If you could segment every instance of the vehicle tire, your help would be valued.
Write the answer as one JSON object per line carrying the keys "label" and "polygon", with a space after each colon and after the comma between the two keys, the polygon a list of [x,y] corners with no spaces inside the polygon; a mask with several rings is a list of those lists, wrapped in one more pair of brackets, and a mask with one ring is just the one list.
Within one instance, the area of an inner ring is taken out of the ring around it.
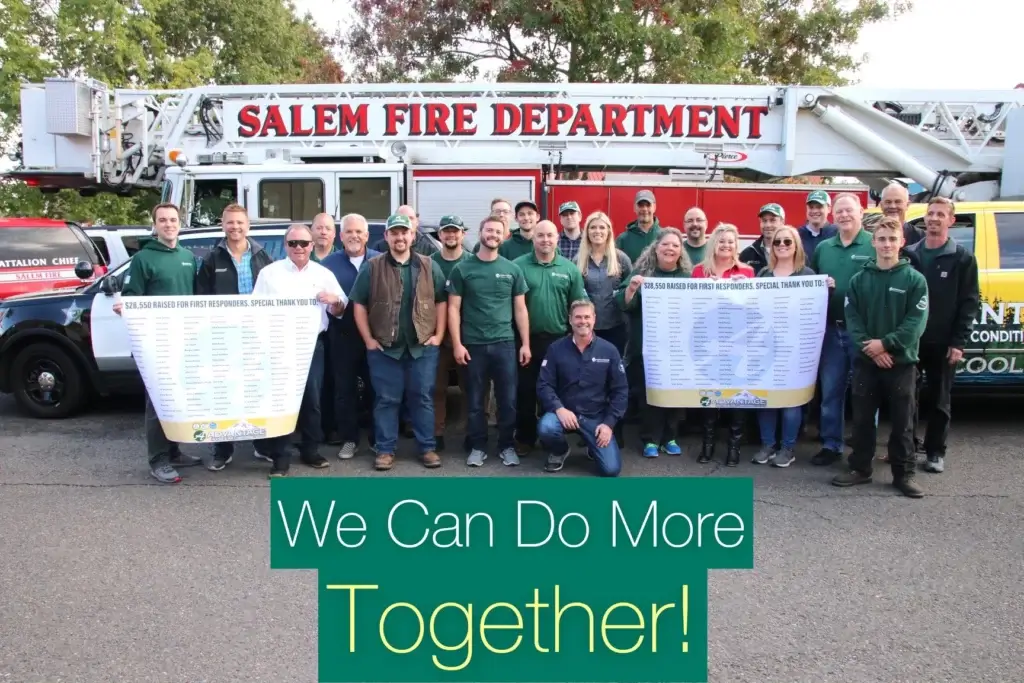
{"label": "vehicle tire", "polygon": [[88,394],[87,379],[71,355],[54,343],[31,343],[16,354],[11,367],[11,383],[16,403],[26,414],[41,419],[61,419],[71,416],[81,408]]}

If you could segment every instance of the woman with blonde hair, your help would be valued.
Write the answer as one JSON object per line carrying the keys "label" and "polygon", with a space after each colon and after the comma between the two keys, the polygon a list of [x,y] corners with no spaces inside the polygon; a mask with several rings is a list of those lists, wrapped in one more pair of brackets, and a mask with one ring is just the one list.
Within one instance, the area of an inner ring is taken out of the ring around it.
{"label": "woman with blonde hair", "polygon": [[[739,261],[740,245],[739,231],[734,224],[720,223],[714,230],[709,239],[704,261],[695,267],[693,273],[693,278],[725,279],[755,278],[753,268]],[[726,409],[729,419],[729,431],[725,464],[729,467],[737,466],[740,459],[740,449],[744,432],[744,422],[747,415],[743,409]],[[702,437],[702,448],[697,461],[703,464],[710,462],[714,457],[715,433],[720,413],[718,408],[701,408]]]}
{"label": "woman with blonde hair", "polygon": [[644,457],[653,458],[664,452],[669,455],[682,455],[682,450],[675,440],[673,430],[678,421],[678,409],[647,405],[646,399],[646,381],[643,356],[643,324],[641,298],[641,288],[645,278],[690,278],[692,268],[684,247],[685,238],[677,228],[662,228],[654,242],[644,250],[638,258],[628,279],[620,287],[616,294],[617,302],[629,316],[629,334],[625,354],[627,377],[630,390],[635,396],[642,413],[640,432]]}
{"label": "woman with blonde hair", "polygon": [[594,330],[596,335],[612,343],[618,350],[620,355],[624,354],[628,333],[627,316],[615,301],[615,292],[629,275],[632,265],[629,257],[615,246],[611,219],[604,213],[599,211],[591,214],[585,220],[577,258],[577,264],[583,276],[585,291],[595,307],[596,320]]}
{"label": "woman with blonde hair", "polygon": [[[776,467],[788,467],[795,459],[794,451],[804,410],[803,406],[778,409],[761,409],[756,411],[757,415],[762,446],[752,461],[757,464],[770,464]],[[814,271],[805,265],[805,255],[798,231],[792,226],[786,225],[776,230],[768,250],[768,264],[758,273],[758,277],[790,277],[815,275]],[[777,436],[777,428],[781,417],[781,444]]]}

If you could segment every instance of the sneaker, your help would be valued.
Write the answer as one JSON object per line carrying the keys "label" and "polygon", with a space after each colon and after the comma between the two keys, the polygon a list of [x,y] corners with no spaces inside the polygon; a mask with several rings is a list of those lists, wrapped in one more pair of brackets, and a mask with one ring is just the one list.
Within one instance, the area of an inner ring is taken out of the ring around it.
{"label": "sneaker", "polygon": [[174,450],[170,456],[170,465],[173,467],[188,467],[200,464],[202,461],[201,457],[185,454],[178,450]]}
{"label": "sneaker", "polygon": [[548,456],[544,471],[551,473],[559,471],[563,469],[565,463],[571,452],[571,449],[567,449],[565,453],[560,455],[551,452]]}
{"label": "sneaker", "polygon": [[161,483],[169,484],[181,482],[181,477],[171,464],[165,462],[151,467],[150,474]]}
{"label": "sneaker", "polygon": [[923,469],[928,472],[933,473],[942,473],[944,470],[944,457],[938,456],[928,456],[926,460],[923,464]]}
{"label": "sneaker", "polygon": [[274,461],[273,457],[269,454],[260,452],[255,446],[253,454],[254,458],[266,461],[267,462],[273,463]]}
{"label": "sneaker", "polygon": [[767,464],[775,457],[776,453],[774,446],[766,445],[761,448],[752,458],[753,463],[762,465]]}
{"label": "sneaker", "polygon": [[662,445],[662,449],[667,455],[677,456],[681,455],[682,451],[680,447],[675,440],[671,440]]}
{"label": "sneaker", "polygon": [[777,452],[776,452],[770,463],[774,467],[784,468],[790,466],[795,460],[795,454],[793,448],[784,448]]}
{"label": "sneaker", "polygon": [[811,464],[817,466],[827,466],[832,464],[841,459],[842,455],[838,452],[828,448],[822,448],[816,455],[811,458]]}
{"label": "sneaker", "polygon": [[226,456],[218,454],[214,454],[210,462],[207,466],[208,470],[213,471],[222,471],[226,466],[232,462],[233,456],[230,454]]}
{"label": "sneaker", "polygon": [[647,443],[644,448],[642,452],[643,457],[650,458],[657,458],[659,455],[659,450],[657,445],[653,443]]}
{"label": "sneaker", "polygon": [[904,495],[911,498],[922,498],[924,495],[924,491],[912,478],[900,477],[893,480],[892,485]]}
{"label": "sneaker", "polygon": [[289,466],[275,463],[267,477],[270,478],[278,478],[287,476],[289,470]]}
{"label": "sneaker", "polygon": [[321,469],[329,467],[329,462],[319,452],[315,452],[307,455],[300,455],[300,461],[310,467],[317,469]]}
{"label": "sneaker", "polygon": [[487,458],[487,454],[481,450],[477,449],[473,449],[469,454],[466,461],[467,466],[476,467],[481,467]]}
{"label": "sneaker", "polygon": [[357,449],[357,444],[353,442],[345,442],[338,452],[337,457],[342,460],[345,460],[353,458]]}
{"label": "sneaker", "polygon": [[518,466],[520,463],[520,458],[515,448],[505,448],[499,452],[499,456],[505,466]]}
{"label": "sneaker", "polygon": [[851,487],[857,485],[870,483],[872,480],[872,475],[855,470],[850,471],[837,475],[833,479],[831,483],[835,486],[840,487]]}

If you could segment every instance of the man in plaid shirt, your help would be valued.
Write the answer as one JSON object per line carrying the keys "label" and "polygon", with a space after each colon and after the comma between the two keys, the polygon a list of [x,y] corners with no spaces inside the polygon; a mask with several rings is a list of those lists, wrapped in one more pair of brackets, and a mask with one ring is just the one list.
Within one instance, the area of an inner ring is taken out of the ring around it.
{"label": "man in plaid shirt", "polygon": [[577,202],[569,201],[561,204],[559,208],[560,219],[563,230],[558,240],[557,246],[558,250],[563,257],[575,263],[582,238],[582,234],[580,226],[582,215]]}

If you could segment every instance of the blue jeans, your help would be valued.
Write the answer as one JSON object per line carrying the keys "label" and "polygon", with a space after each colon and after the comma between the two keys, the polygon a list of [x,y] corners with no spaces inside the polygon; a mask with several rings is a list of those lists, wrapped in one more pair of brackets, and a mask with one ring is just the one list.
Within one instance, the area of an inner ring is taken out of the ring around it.
{"label": "blue jeans", "polygon": [[[602,448],[597,445],[595,433],[599,423],[597,419],[577,416],[580,429],[576,431],[586,444],[589,452],[597,464],[600,475],[608,477],[617,477],[621,471],[621,455],[617,442],[613,436],[608,445]],[[569,451],[569,445],[565,437],[565,431],[558,418],[554,413],[549,412],[544,414],[538,421],[538,438],[542,446],[548,451],[555,454],[563,454]]]}
{"label": "blue jeans", "polygon": [[846,330],[829,324],[825,330],[820,365],[820,372],[822,393],[820,423],[820,434],[825,448],[841,454],[844,450],[844,429],[846,398],[852,375],[853,362],[859,352]]}
{"label": "blue jeans", "polygon": [[798,435],[803,413],[803,406],[778,409],[765,409],[757,411],[757,415],[762,445],[767,446],[773,446],[776,442],[776,430],[778,419],[781,413],[782,423],[782,431],[781,446],[785,449],[794,449]]}
{"label": "blue jeans", "polygon": [[433,395],[438,357],[438,346],[425,346],[421,357],[415,359],[407,352],[399,361],[378,350],[368,351],[367,360],[375,397],[373,418],[377,452],[394,454],[399,436],[399,411],[405,397],[413,432],[421,455],[435,450]]}
{"label": "blue jeans", "polygon": [[493,380],[498,424],[498,451],[514,447],[514,433],[516,421],[516,397],[518,374],[517,352],[514,340],[482,345],[466,345],[471,358],[466,369],[467,437],[469,449],[484,450],[487,444],[487,421],[484,409],[489,380]]}

